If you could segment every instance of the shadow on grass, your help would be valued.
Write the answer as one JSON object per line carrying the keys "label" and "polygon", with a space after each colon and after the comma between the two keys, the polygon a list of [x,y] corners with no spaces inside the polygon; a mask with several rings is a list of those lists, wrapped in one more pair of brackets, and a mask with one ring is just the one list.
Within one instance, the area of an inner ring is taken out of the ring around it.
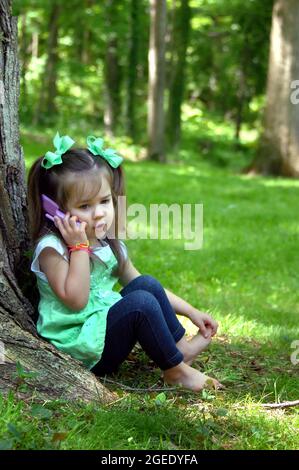
{"label": "shadow on grass", "polygon": [[[215,394],[225,400],[242,401],[247,400],[249,396],[252,401],[256,403],[283,400],[291,400],[296,398],[296,391],[299,385],[298,368],[291,363],[289,353],[272,350],[261,342],[249,339],[241,341],[231,341],[224,335],[215,339],[209,349],[200,355],[193,364],[195,368],[218,379],[226,387],[224,391],[220,391]],[[205,400],[202,392],[194,393],[179,387],[174,391],[167,392],[168,386],[163,383],[161,372],[142,350],[138,345],[116,374],[106,377],[117,383],[113,384],[107,382],[107,386],[119,388],[123,385],[132,389],[125,390],[131,393],[158,393],[160,389],[166,388],[166,393],[182,395],[187,400]]]}

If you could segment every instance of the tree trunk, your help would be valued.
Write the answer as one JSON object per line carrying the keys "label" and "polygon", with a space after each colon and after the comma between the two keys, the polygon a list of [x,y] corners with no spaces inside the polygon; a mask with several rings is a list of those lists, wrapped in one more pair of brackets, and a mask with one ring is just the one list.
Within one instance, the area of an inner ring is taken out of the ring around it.
{"label": "tree trunk", "polygon": [[[91,58],[91,52],[90,47],[92,27],[89,23],[91,15],[87,10],[92,10],[95,0],[81,0],[75,4],[75,7],[78,11],[78,16],[76,20],[74,34],[73,38],[73,42],[76,53],[76,58],[79,63],[84,66],[90,64]],[[77,32],[80,31],[80,34]]]}
{"label": "tree trunk", "polygon": [[127,134],[134,140],[136,136],[135,113],[135,102],[136,90],[135,90],[137,74],[138,58],[139,29],[139,0],[130,0],[130,15],[131,19],[130,32],[129,57],[128,72],[127,97],[126,120],[126,130]]}
{"label": "tree trunk", "polygon": [[107,47],[105,57],[104,69],[106,98],[106,104],[104,114],[104,118],[105,132],[112,137],[115,134],[119,118],[120,110],[120,95],[121,71],[118,54],[118,39],[115,26],[116,20],[118,13],[117,9],[118,5],[118,0],[107,0],[106,8],[107,30]]}
{"label": "tree trunk", "polygon": [[[0,363],[0,393],[7,394],[10,390],[15,392],[19,398],[29,398],[33,396],[38,400],[57,399],[91,401],[98,401],[102,403],[113,401],[117,396],[103,387],[96,377],[71,357],[59,351],[47,342],[41,340],[16,324],[15,319],[11,318],[6,310],[0,304],[0,337],[4,347],[4,357]],[[27,312],[23,310],[25,317]],[[21,371],[18,369],[21,364]]]}
{"label": "tree trunk", "polygon": [[55,0],[51,5],[48,28],[49,33],[47,51],[47,59],[43,76],[41,87],[39,104],[36,113],[35,122],[36,124],[44,122],[50,123],[56,113],[55,99],[57,94],[57,76],[58,54],[58,26],[60,11],[60,4]]}
{"label": "tree trunk", "polygon": [[164,144],[164,127],[165,123],[164,112],[164,105],[165,67],[165,45],[166,23],[166,0],[150,0],[150,9],[151,23],[150,28],[149,61],[149,84],[148,107],[148,157],[153,160],[161,161],[165,161]]}
{"label": "tree trunk", "polygon": [[[11,0],[0,0],[0,224],[1,228],[0,239],[0,392],[5,394],[10,390],[14,390],[22,397],[31,396],[34,390],[42,400],[55,398],[110,401],[115,397],[102,386],[92,374],[69,356],[58,351],[51,345],[38,337],[32,318],[34,309],[17,284],[24,275],[24,263],[29,268],[24,253],[30,248],[27,227],[26,195],[25,186],[25,166],[19,142],[18,104],[19,94],[19,66],[17,56],[17,19],[11,17]],[[28,375],[28,370],[36,373],[36,376]],[[18,372],[16,366],[18,361],[21,365]]]}
{"label": "tree trunk", "polygon": [[31,60],[37,59],[38,58],[39,48],[39,35],[37,31],[33,31],[32,33],[31,42]]}
{"label": "tree trunk", "polygon": [[276,0],[273,8],[270,51],[267,88],[267,99],[264,120],[264,129],[256,159],[250,169],[252,172],[295,177],[299,177],[299,109],[298,104],[293,104],[291,100],[292,90],[291,86],[293,81],[297,80],[299,76],[299,4],[297,0]]}
{"label": "tree trunk", "polygon": [[180,6],[175,8],[174,14],[172,39],[171,43],[172,53],[170,76],[169,98],[167,120],[167,134],[170,147],[174,148],[178,146],[181,134],[181,107],[184,93],[186,54],[189,37],[191,10],[189,4],[189,0],[180,0]]}
{"label": "tree trunk", "polygon": [[247,74],[248,64],[250,60],[250,55],[248,49],[248,45],[249,39],[244,34],[244,42],[243,47],[241,53],[240,62],[240,66],[238,72],[238,83],[237,96],[238,100],[236,108],[235,121],[235,138],[237,142],[237,149],[240,144],[240,136],[243,119],[244,108],[246,104],[247,97],[246,92],[248,87],[247,82]]}
{"label": "tree trunk", "polygon": [[238,99],[237,108],[236,106],[235,125],[235,138],[238,143],[239,143],[240,139],[240,135],[243,119],[243,112],[245,101],[245,94],[246,90],[245,75],[244,70],[241,63],[241,67],[238,72],[239,72],[239,85],[237,93]]}

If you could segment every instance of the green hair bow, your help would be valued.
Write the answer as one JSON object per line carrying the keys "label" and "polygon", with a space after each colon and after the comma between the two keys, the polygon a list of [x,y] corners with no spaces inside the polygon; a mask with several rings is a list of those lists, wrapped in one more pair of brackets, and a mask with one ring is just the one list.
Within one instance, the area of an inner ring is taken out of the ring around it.
{"label": "green hair bow", "polygon": [[58,132],[57,132],[53,140],[53,144],[56,149],[55,153],[50,151],[47,152],[44,157],[41,164],[43,168],[49,169],[55,165],[61,164],[62,163],[62,159],[61,157],[66,151],[70,149],[75,142],[68,136],[62,136],[60,137]]}
{"label": "green hair bow", "polygon": [[117,168],[122,162],[123,158],[116,153],[116,151],[110,148],[104,150],[103,147],[104,142],[103,139],[94,137],[95,136],[88,136],[87,139],[87,147],[90,152],[94,155],[98,155],[105,159],[113,168]]}

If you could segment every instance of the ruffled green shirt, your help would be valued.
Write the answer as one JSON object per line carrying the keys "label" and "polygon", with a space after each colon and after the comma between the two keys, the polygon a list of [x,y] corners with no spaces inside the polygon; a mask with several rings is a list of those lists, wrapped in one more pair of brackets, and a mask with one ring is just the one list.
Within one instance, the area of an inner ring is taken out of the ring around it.
{"label": "ruffled green shirt", "polygon": [[[39,255],[45,247],[53,247],[69,263],[69,257],[67,248],[60,239],[52,233],[41,238],[35,249],[31,270],[36,274],[40,298],[38,309],[40,314],[37,323],[37,332],[60,350],[69,354],[83,363],[89,370],[100,360],[105,342],[107,315],[110,307],[122,298],[121,294],[112,290],[118,279],[112,276],[111,274],[117,263],[116,259],[109,245],[101,246],[93,250],[93,269],[91,266],[90,283],[90,293],[87,305],[81,311],[74,311],[65,306],[52,290],[44,273],[40,270],[39,261]],[[126,255],[126,246],[122,243],[123,249]],[[105,264],[96,259],[102,260]]]}

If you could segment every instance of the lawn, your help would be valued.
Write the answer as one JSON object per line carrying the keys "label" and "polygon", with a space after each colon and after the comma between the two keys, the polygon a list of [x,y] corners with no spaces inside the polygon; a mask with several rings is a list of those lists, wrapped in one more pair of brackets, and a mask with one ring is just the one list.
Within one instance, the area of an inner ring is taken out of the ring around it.
{"label": "lawn", "polygon": [[[106,385],[118,393],[119,399],[113,404],[103,406],[96,404],[86,406],[79,403],[52,402],[36,405],[33,401],[19,402],[14,395],[0,399],[0,447],[32,449],[299,449],[299,407],[266,410],[261,404],[299,399],[299,364],[291,363],[292,343],[299,339],[299,325],[298,263],[297,259],[299,224],[296,218],[298,203],[299,181],[246,176],[238,171],[248,158],[247,149],[235,150],[224,129],[222,134],[208,137],[213,144],[207,150],[205,138],[189,140],[180,155],[171,157],[171,164],[163,165],[145,161],[125,163],[129,203],[141,203],[148,207],[152,203],[204,204],[204,242],[201,250],[184,250],[184,240],[128,240],[127,244],[132,260],[141,272],[155,276],[163,285],[195,306],[210,313],[219,323],[219,332],[210,347],[195,361],[195,366],[220,380],[226,387],[224,391],[193,394],[182,390],[160,390],[163,386],[159,372],[137,348],[118,374]],[[49,148],[50,138],[40,139],[38,135],[23,132],[22,139],[28,167],[35,157]],[[197,331],[183,319],[190,335]],[[129,387],[145,390],[126,390],[122,385]]]}

